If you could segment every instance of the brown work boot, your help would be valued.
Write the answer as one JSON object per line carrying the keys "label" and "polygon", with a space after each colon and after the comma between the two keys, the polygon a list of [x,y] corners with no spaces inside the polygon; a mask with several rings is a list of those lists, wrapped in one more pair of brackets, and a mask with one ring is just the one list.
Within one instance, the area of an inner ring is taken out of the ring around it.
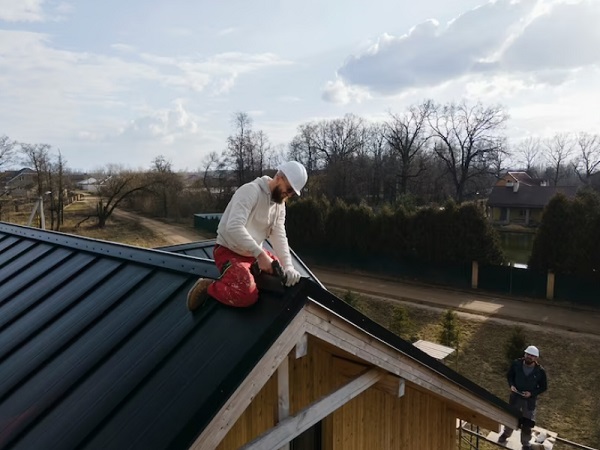
{"label": "brown work boot", "polygon": [[199,308],[205,303],[209,296],[207,291],[208,287],[214,280],[204,278],[200,278],[193,286],[188,293],[187,298],[187,306],[188,310],[193,311]]}

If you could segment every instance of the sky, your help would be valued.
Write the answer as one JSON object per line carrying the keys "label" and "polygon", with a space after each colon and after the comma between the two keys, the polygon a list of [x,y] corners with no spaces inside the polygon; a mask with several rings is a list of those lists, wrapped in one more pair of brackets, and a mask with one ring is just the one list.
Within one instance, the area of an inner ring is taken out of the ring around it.
{"label": "sky", "polygon": [[245,111],[253,121],[253,130],[263,130],[274,147],[285,149],[303,123],[341,117],[349,112],[371,121],[381,121],[429,98],[439,103],[462,101],[504,106],[510,117],[505,131],[512,143],[529,136],[545,137],[564,132],[600,132],[600,0],[300,0],[61,0],[0,0],[0,134],[20,142],[49,144],[63,155],[71,169],[91,171],[113,163],[132,168],[148,168],[159,154],[168,159],[176,170],[198,171],[211,151],[222,152],[233,129],[233,115]]}

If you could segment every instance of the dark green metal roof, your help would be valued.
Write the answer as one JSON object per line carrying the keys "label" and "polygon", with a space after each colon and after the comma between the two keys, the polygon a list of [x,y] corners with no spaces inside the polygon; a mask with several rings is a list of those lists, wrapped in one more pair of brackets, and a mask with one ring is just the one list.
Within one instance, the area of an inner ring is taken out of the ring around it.
{"label": "dark green metal roof", "polygon": [[508,405],[366,317],[313,281],[305,279],[287,291],[283,298],[263,293],[259,302],[251,308],[235,309],[213,302],[199,314],[190,314],[185,307],[186,293],[199,276],[217,277],[213,262],[208,259],[128,246],[24,227],[0,223],[0,449],[184,449],[189,447],[310,298],[361,329],[416,359],[489,402],[506,409]]}
{"label": "dark green metal roof", "polygon": [[239,310],[213,303],[203,315],[190,315],[185,306],[186,293],[199,276],[217,276],[213,261],[0,223],[0,449],[62,449],[85,448],[112,449],[187,448],[217,412],[303,305],[293,300],[296,289],[291,289],[284,300],[263,295],[255,307]]}

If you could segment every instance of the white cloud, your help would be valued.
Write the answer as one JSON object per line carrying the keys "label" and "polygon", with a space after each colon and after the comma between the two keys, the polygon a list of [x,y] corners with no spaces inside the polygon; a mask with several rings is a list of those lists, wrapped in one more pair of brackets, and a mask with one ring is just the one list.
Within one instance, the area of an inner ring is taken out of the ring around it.
{"label": "white cloud", "polygon": [[40,22],[45,20],[43,8],[44,0],[0,0],[0,20],[8,22]]}
{"label": "white cloud", "polygon": [[528,72],[534,72],[540,69],[565,69],[576,68],[600,63],[600,26],[600,3],[587,1],[574,4],[557,4],[545,14],[539,16],[527,26],[519,37],[504,53],[500,63],[503,68]]}
{"label": "white cloud", "polygon": [[324,98],[329,101],[351,101],[350,96],[344,93],[355,87],[390,95],[414,88],[432,87],[466,76],[477,78],[481,74],[491,77],[512,72],[521,72],[525,78],[531,78],[531,87],[539,83],[558,84],[570,79],[573,69],[600,63],[600,26],[600,3],[589,0],[570,2],[531,0],[496,0],[464,13],[443,27],[435,19],[424,22],[414,27],[405,35],[398,37],[385,34],[370,48],[362,53],[350,57],[338,70],[338,79],[328,84]]}
{"label": "white cloud", "polygon": [[155,111],[145,116],[139,118],[126,125],[120,132],[119,136],[144,140],[147,139],[158,139],[165,144],[171,144],[181,137],[197,133],[199,129],[197,120],[185,110],[183,101],[180,99],[173,102],[172,108]]}
{"label": "white cloud", "polygon": [[362,101],[369,98],[370,96],[367,90],[357,86],[349,85],[339,78],[334,81],[329,81],[324,88],[322,96],[324,100],[329,102],[343,105],[352,102],[360,103]]}
{"label": "white cloud", "polygon": [[164,76],[163,80],[170,85],[184,87],[200,92],[207,88],[217,95],[229,92],[240,75],[268,68],[292,64],[288,62],[271,53],[255,54],[245,54],[238,52],[230,52],[215,55],[209,58],[200,59],[187,56],[181,57],[169,57],[146,54],[140,55],[142,60],[157,66],[162,66],[168,70],[169,74]]}

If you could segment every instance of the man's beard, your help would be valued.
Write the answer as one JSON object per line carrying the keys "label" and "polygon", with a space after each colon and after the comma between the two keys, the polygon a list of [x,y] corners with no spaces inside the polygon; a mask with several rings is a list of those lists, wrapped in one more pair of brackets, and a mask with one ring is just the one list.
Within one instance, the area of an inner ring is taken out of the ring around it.
{"label": "man's beard", "polygon": [[278,186],[275,186],[271,194],[271,198],[275,203],[282,204],[284,200],[284,193],[283,193],[281,188],[277,185]]}
{"label": "man's beard", "polygon": [[530,358],[525,357],[525,364],[529,366],[533,365],[534,364],[534,360]]}

